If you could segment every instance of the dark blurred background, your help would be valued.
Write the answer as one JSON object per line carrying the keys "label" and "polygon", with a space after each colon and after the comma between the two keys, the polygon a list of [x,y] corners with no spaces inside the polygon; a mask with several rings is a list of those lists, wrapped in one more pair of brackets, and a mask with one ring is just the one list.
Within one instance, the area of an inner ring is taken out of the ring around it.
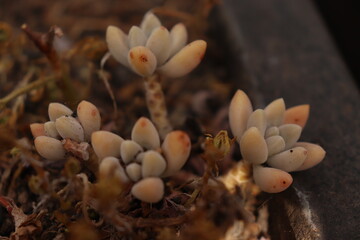
{"label": "dark blurred background", "polygon": [[334,41],[338,48],[355,80],[357,81],[358,87],[360,87],[360,13],[359,1],[351,0],[345,0],[341,1],[335,0],[313,0],[330,32]]}

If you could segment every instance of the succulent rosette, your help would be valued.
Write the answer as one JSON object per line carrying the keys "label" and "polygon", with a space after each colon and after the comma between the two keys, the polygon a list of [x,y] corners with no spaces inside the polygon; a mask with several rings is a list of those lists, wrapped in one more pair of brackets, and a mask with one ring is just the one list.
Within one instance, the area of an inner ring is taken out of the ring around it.
{"label": "succulent rosette", "polygon": [[298,142],[303,128],[307,121],[309,114],[309,105],[301,105],[286,109],[284,101],[282,98],[273,101],[263,109],[258,109],[253,112],[253,107],[247,95],[243,91],[238,90],[232,99],[229,109],[229,117],[231,130],[240,146],[240,149],[243,159],[253,165],[253,177],[255,182],[263,191],[271,193],[281,192],[291,185],[293,180],[289,172],[305,170],[314,166],[321,162],[325,156],[325,151],[318,145],[305,142]]}
{"label": "succulent rosette", "polygon": [[127,36],[120,28],[113,26],[108,26],[106,33],[106,39],[110,53],[115,59],[123,65],[131,69],[140,76],[147,77],[153,75],[156,70],[164,76],[174,78],[184,76],[195,68],[201,61],[204,55],[207,45],[205,41],[201,40],[194,41],[187,45],[187,31],[185,26],[181,23],[176,24],[170,31],[163,26],[158,18],[150,11],[144,15],[144,17],[139,27],[137,26],[132,26]]}
{"label": "succulent rosette", "polygon": [[189,157],[191,146],[190,140],[187,134],[182,131],[172,131],[167,134],[163,142],[161,143],[158,131],[150,120],[142,116],[135,124],[132,130],[131,136],[131,140],[125,140],[116,134],[106,131],[98,131],[93,133],[91,138],[94,150],[100,161],[99,171],[101,176],[109,176],[117,178],[119,182],[125,183],[130,181],[134,183],[131,192],[133,196],[145,202],[155,203],[161,200],[164,194],[164,184],[161,178],[171,176],[181,169]]}
{"label": "succulent rosette", "polygon": [[100,130],[101,120],[100,113],[95,105],[87,101],[82,101],[78,104],[76,114],[68,107],[60,103],[50,103],[48,107],[48,113],[50,121],[43,123],[34,123],[30,125],[30,129],[35,139],[34,142],[37,152],[43,157],[51,161],[56,161],[64,159],[67,151],[64,146],[69,140],[78,145],[78,147],[84,149],[81,153],[83,159],[86,160],[90,157],[87,150],[92,132]]}

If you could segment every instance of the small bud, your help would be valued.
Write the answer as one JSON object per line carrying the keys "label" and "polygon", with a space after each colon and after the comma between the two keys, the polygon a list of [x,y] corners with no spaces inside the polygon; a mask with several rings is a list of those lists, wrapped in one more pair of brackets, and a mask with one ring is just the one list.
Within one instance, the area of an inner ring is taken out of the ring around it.
{"label": "small bud", "polygon": [[150,178],[146,178],[138,182],[132,187],[131,192],[133,196],[142,201],[150,203],[154,203],[158,202],[163,198],[164,192],[164,185],[163,181],[159,178],[156,178],[152,177]]}
{"label": "small bud", "polygon": [[214,146],[220,151],[222,156],[224,156],[228,154],[230,150],[232,142],[232,141],[228,136],[228,135],[227,131],[223,130],[222,130],[214,137],[213,142]]}
{"label": "small bud", "polygon": [[36,138],[35,139],[34,143],[37,151],[41,156],[51,161],[55,161],[64,159],[65,157],[65,151],[61,142],[58,140],[51,137],[45,136],[40,136]]}

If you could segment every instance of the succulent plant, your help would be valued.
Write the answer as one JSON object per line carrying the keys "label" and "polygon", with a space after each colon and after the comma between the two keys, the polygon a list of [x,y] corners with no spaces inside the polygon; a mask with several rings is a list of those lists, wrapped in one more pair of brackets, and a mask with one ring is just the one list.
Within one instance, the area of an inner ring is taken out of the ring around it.
{"label": "succulent plant", "polygon": [[163,26],[158,18],[150,11],[145,14],[139,28],[138,26],[132,26],[127,36],[121,29],[114,26],[108,26],[106,33],[106,39],[110,54],[119,62],[123,65],[131,69],[136,73],[145,79],[146,102],[150,113],[151,118],[159,131],[162,140],[172,129],[171,125],[168,119],[164,96],[159,79],[159,75],[172,78],[182,77],[192,71],[201,61],[206,51],[207,43],[202,40],[196,40],[186,45],[187,39],[187,31],[185,25],[181,23],[176,24],[170,31]]}
{"label": "succulent plant", "polygon": [[132,26],[127,36],[121,29],[114,26],[108,26],[106,34],[106,39],[110,53],[115,59],[123,65],[131,69],[140,76],[147,77],[153,75],[156,70],[163,75],[172,78],[184,76],[195,68],[200,62],[206,50],[206,42],[202,40],[196,40],[187,45],[187,31],[185,26],[181,23],[176,24],[169,32],[161,23],[159,19],[150,11],[144,16],[139,28],[138,26]]}
{"label": "succulent plant", "polygon": [[253,177],[255,182],[263,191],[273,193],[282,191],[289,187],[293,180],[289,172],[305,170],[314,166],[321,162],[325,156],[325,151],[318,145],[305,142],[298,142],[301,132],[307,121],[309,114],[309,105],[301,105],[290,108],[286,110],[284,100],[281,98],[275,100],[263,109],[258,109],[254,111],[251,103],[247,95],[243,91],[238,90],[231,101],[229,109],[229,115],[230,125],[232,132],[240,146],[240,149],[243,159],[253,165]]}
{"label": "succulent plant", "polygon": [[[88,145],[92,132],[100,130],[101,118],[99,112],[96,106],[87,101],[83,101],[78,104],[76,113],[77,117],[73,117],[73,111],[63,104],[57,103],[49,103],[48,112],[50,121],[43,124],[39,123],[34,123],[30,125],[31,132],[35,139],[34,141],[36,149],[41,156],[51,161],[55,161],[64,159],[66,152],[64,145],[66,139],[70,139],[70,140],[80,144],[81,146]],[[88,154],[85,154],[85,161],[88,157]]]}
{"label": "succulent plant", "polygon": [[[114,171],[118,172],[117,177],[119,181],[124,182],[132,181],[134,184],[131,191],[133,196],[145,202],[154,203],[159,201],[163,198],[164,192],[164,184],[161,178],[171,176],[181,169],[189,157],[191,146],[189,137],[184,131],[173,131],[167,134],[163,142],[161,143],[158,131],[150,120],[142,116],[135,124],[132,130],[131,136],[131,140],[125,140],[118,136],[112,133],[104,131],[97,131],[92,134],[92,143],[94,150],[100,161],[100,175],[107,176],[114,176]],[[109,173],[101,173],[105,171]],[[118,162],[115,165],[114,161]],[[105,145],[103,141],[106,141]]]}

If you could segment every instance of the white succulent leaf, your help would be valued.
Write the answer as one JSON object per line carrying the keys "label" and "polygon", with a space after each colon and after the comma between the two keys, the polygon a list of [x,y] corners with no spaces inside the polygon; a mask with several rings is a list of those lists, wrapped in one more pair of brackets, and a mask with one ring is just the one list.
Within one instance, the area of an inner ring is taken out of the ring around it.
{"label": "white succulent leaf", "polygon": [[48,107],[48,113],[50,121],[54,121],[58,118],[62,116],[66,116],[67,115],[69,116],[73,114],[73,111],[66,106],[62,104],[58,103],[50,103]]}
{"label": "white succulent leaf", "polygon": [[267,122],[264,110],[262,109],[258,109],[251,113],[247,122],[247,129],[251,128],[252,127],[256,127],[260,132],[262,136],[264,136],[267,126]]}
{"label": "white succulent leaf", "polygon": [[253,111],[252,105],[246,93],[241,90],[237,90],[231,101],[229,108],[229,121],[231,130],[233,135],[239,143],[242,136],[247,126],[247,122],[249,118],[249,117]]}
{"label": "white succulent leaf", "polygon": [[79,122],[74,118],[70,116],[63,116],[58,118],[57,118],[55,122],[56,129],[60,136],[64,139],[69,138],[77,142],[83,142],[84,140],[84,132],[83,128]]}
{"label": "white succulent leaf", "polygon": [[128,44],[128,39],[126,35],[120,28],[113,26],[108,26],[106,33],[106,41],[110,52],[113,57],[119,62],[125,66],[129,66],[127,58],[128,53],[129,49]]}
{"label": "white succulent leaf", "polygon": [[271,126],[273,127],[268,127],[265,132],[265,138],[268,138],[272,136],[278,136],[279,134],[279,128],[275,126]]}
{"label": "white succulent leaf", "polygon": [[143,31],[146,36],[149,36],[155,28],[156,28],[162,25],[159,19],[150,11],[146,13],[140,25],[140,27]]}
{"label": "white succulent leaf", "polygon": [[103,158],[111,156],[116,158],[120,157],[120,147],[122,143],[125,140],[119,136],[113,133],[106,131],[97,131],[92,133],[91,137],[91,141],[94,151],[100,160],[104,159]]}
{"label": "white succulent leaf", "polygon": [[276,193],[284,191],[286,189],[292,184],[293,180],[292,176],[288,173],[279,169],[274,168],[264,167],[260,165],[254,165],[253,168],[253,176],[255,183],[259,186],[261,190],[270,193]]}
{"label": "white succulent leaf", "polygon": [[55,123],[54,121],[49,121],[43,124],[45,133],[46,136],[58,139],[60,138],[60,136],[56,128]]}
{"label": "white succulent leaf", "polygon": [[148,118],[142,117],[137,120],[137,121],[133,127],[131,135],[131,139],[136,142],[144,148],[148,150],[150,149],[154,150],[160,147],[160,138],[158,132],[153,124]]}
{"label": "white succulent leaf", "polygon": [[132,70],[139,75],[145,77],[151,76],[154,72],[156,68],[157,64],[157,60],[156,57],[151,50],[146,47],[142,46],[138,46],[130,49],[128,53],[127,60]]}
{"label": "white succulent leaf", "polygon": [[150,151],[145,152],[142,162],[142,176],[143,178],[152,177],[158,177],[165,171],[166,167],[166,162],[162,155],[159,153],[153,150],[148,150]]}
{"label": "white succulent leaf", "polygon": [[284,138],[285,144],[285,149],[288,149],[292,147],[298,140],[300,138],[302,129],[301,126],[300,126],[296,124],[284,124],[279,127],[279,135]]}
{"label": "white succulent leaf", "polygon": [[276,154],[268,158],[267,163],[269,165],[272,167],[288,172],[294,171],[300,167],[304,162],[307,156],[307,151],[305,148],[301,147],[295,147],[290,149]]}
{"label": "white succulent leaf", "polygon": [[285,103],[283,99],[281,98],[279,98],[270,103],[264,110],[266,115],[267,123],[269,127],[274,126],[280,126],[283,122],[285,111]]}
{"label": "white succulent leaf", "polygon": [[99,111],[95,105],[87,101],[82,100],[78,105],[77,109],[77,113],[78,119],[84,130],[84,136],[86,141],[90,141],[91,137],[91,134],[96,131],[100,130],[101,123],[101,119]]}
{"label": "white succulent leaf", "polygon": [[272,136],[267,138],[266,137],[266,142],[268,150],[268,156],[271,156],[278,153],[283,151],[284,149],[285,151],[285,143],[284,139],[280,136]]}
{"label": "white succulent leaf", "polygon": [[138,46],[145,46],[147,39],[147,38],[142,29],[141,29],[137,26],[132,26],[130,30],[129,31],[128,37],[129,43],[129,47],[132,48]]}
{"label": "white succulent leaf", "polygon": [[56,161],[61,160],[65,158],[65,150],[62,145],[61,141],[58,140],[54,138],[46,136],[40,136],[35,138],[34,144],[37,151],[42,157],[51,161]]}
{"label": "white succulent leaf", "polygon": [[268,151],[267,144],[264,138],[260,132],[256,127],[252,127],[245,131],[240,141],[240,148],[242,156],[245,160],[253,164],[260,164],[264,163],[267,159],[268,155]]}
{"label": "white succulent leaf", "polygon": [[170,54],[170,44],[171,44],[170,40],[170,36],[169,32],[165,27],[161,26],[153,30],[148,39],[145,46],[154,54],[157,60],[157,66],[161,66],[168,58]]}
{"label": "white succulent leaf", "polygon": [[154,203],[158,202],[163,198],[164,194],[164,185],[163,181],[159,178],[155,177],[151,177],[149,178],[145,178],[141,180],[135,184],[134,185],[131,190],[132,195],[136,198],[142,201],[149,203]]}
{"label": "white succulent leaf", "polygon": [[120,164],[119,159],[114,157],[105,157],[101,162],[99,166],[99,175],[100,179],[113,178],[117,180],[121,183],[127,183],[129,180],[123,168]]}
{"label": "white succulent leaf", "polygon": [[136,142],[131,140],[124,140],[121,145],[120,148],[120,152],[122,161],[126,164],[127,164],[134,160],[139,153],[143,152],[143,148]]}
{"label": "white succulent leaf", "polygon": [[44,124],[42,123],[33,123],[31,124],[30,125],[30,130],[34,138],[38,137],[39,136],[44,136],[46,135],[44,127]]}
{"label": "white succulent leaf", "polygon": [[162,175],[163,177],[167,177],[172,175],[181,169],[186,162],[190,154],[191,146],[190,138],[185,132],[181,131],[173,131],[167,134],[162,144],[162,152],[165,157],[167,166],[165,171]]}
{"label": "white succulent leaf", "polygon": [[204,56],[206,50],[207,44],[204,40],[197,40],[190,43],[184,47],[172,57],[162,66],[158,70],[162,75],[172,78],[176,78],[184,76],[190,72],[200,63]]}
{"label": "white succulent leaf", "polygon": [[126,172],[129,178],[134,182],[136,182],[140,180],[142,176],[141,175],[141,165],[137,163],[131,163],[126,166]]}
{"label": "white succulent leaf", "polygon": [[294,171],[300,171],[308,169],[320,163],[324,158],[326,154],[325,150],[320,146],[316,144],[305,142],[298,142],[296,143],[295,143],[294,147],[302,147],[306,149],[307,151],[307,156],[303,164],[298,168]]}
{"label": "white succulent leaf", "polygon": [[171,28],[170,35],[171,42],[170,49],[170,56],[172,56],[176,54],[178,52],[186,45],[188,37],[187,30],[184,24],[183,23],[179,23],[175,25]]}

